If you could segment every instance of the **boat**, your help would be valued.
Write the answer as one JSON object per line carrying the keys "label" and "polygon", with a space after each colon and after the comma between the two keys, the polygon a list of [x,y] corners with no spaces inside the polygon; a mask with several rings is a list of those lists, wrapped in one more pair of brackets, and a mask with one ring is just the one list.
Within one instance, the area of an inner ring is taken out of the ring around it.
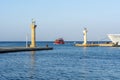
{"label": "boat", "polygon": [[55,40],[54,43],[55,44],[64,44],[64,42],[63,38],[59,38]]}
{"label": "boat", "polygon": [[108,34],[109,39],[115,44],[120,45],[120,34]]}

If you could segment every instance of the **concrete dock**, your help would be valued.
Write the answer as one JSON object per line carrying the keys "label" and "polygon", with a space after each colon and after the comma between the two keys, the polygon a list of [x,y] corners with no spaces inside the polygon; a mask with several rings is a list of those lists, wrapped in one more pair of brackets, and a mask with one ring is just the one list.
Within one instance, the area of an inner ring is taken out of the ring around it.
{"label": "concrete dock", "polygon": [[106,44],[108,43],[98,44],[87,44],[83,45],[85,44],[81,44],[77,43],[79,44],[75,44],[75,46],[82,47],[115,47],[116,45],[112,43]]}
{"label": "concrete dock", "polygon": [[33,48],[29,47],[28,48],[24,47],[0,47],[0,53],[6,53],[11,52],[15,52],[28,51],[34,51],[47,50],[53,50],[53,48],[51,47],[37,47]]}

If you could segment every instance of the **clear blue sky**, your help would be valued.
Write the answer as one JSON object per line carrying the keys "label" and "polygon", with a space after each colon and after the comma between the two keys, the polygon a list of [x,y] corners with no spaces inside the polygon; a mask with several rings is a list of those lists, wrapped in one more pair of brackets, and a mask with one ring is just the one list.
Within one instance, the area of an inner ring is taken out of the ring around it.
{"label": "clear blue sky", "polygon": [[88,28],[88,39],[91,40],[102,40],[103,38],[107,38],[107,34],[112,33],[120,33],[120,0],[1,0],[0,3],[0,41],[25,41],[26,34],[28,34],[29,35],[29,39],[30,41],[30,33],[31,31],[30,26],[32,18],[34,18],[36,21],[37,26],[36,30],[37,40],[40,41],[53,41],[57,38],[61,37],[65,39],[63,40],[75,40],[79,41],[83,40],[83,35],[82,31],[84,27]]}

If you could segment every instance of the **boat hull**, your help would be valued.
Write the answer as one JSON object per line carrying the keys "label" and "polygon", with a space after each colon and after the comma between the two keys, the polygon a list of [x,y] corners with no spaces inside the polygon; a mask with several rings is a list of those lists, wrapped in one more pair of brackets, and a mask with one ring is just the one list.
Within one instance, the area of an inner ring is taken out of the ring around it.
{"label": "boat hull", "polygon": [[61,38],[59,38],[55,40],[54,43],[55,44],[64,44],[64,40]]}

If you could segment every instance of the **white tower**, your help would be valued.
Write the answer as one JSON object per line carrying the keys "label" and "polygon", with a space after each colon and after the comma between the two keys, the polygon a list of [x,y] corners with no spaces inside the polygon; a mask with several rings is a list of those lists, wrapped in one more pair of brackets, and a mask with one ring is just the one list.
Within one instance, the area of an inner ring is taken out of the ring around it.
{"label": "white tower", "polygon": [[88,33],[87,28],[84,28],[83,33],[84,37],[84,41],[83,45],[86,45],[87,43],[87,31]]}

